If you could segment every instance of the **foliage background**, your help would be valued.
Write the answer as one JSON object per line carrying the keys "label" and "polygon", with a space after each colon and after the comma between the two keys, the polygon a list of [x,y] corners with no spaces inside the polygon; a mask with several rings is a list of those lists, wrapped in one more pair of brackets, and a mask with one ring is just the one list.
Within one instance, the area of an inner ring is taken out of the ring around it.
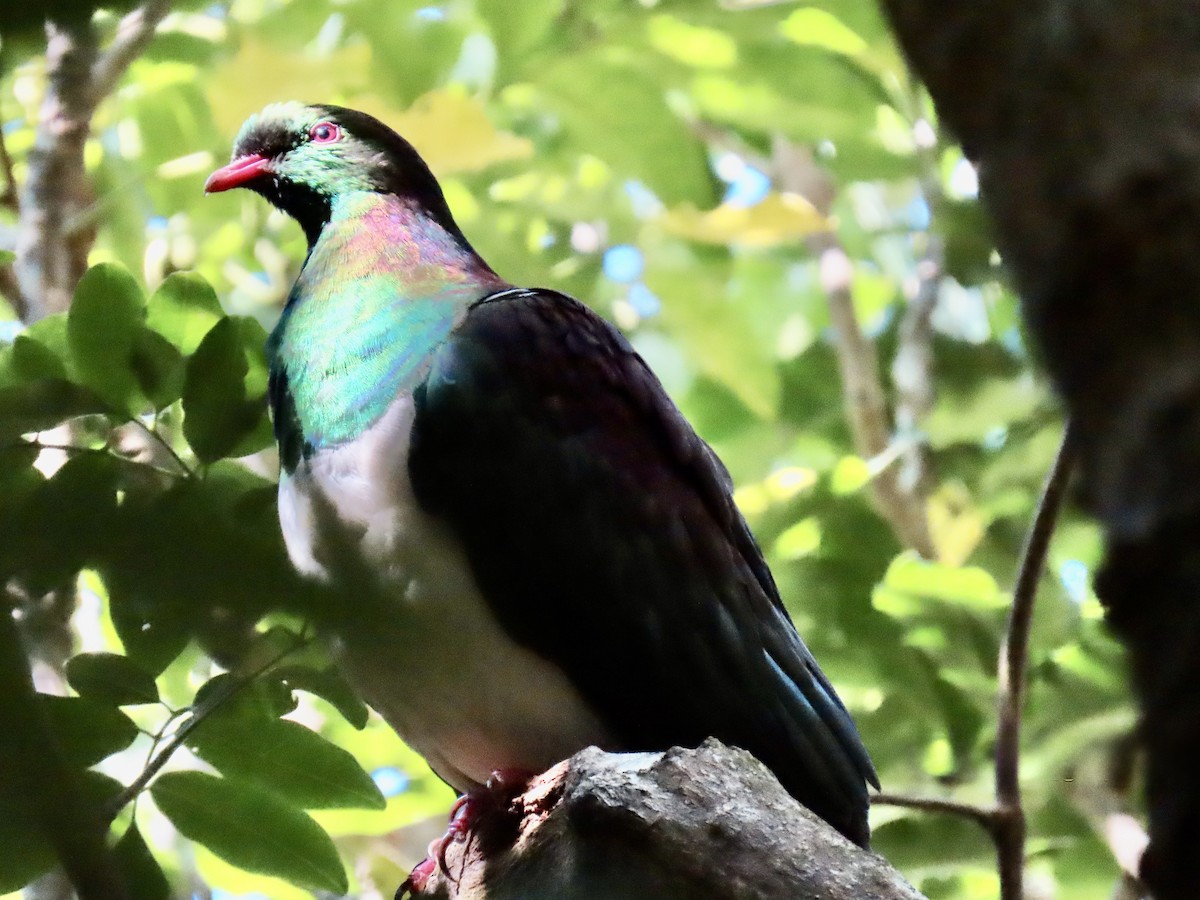
{"label": "foliage background", "polygon": [[[372,111],[413,141],[431,163],[466,234],[504,277],[575,293],[624,328],[689,418],[724,458],[800,631],[854,713],[887,790],[985,803],[990,798],[996,661],[1019,546],[1062,425],[1030,354],[975,200],[975,176],[907,74],[875,7],[852,0],[807,3],[484,0],[421,4],[391,0],[237,0],[226,4],[180,3],[95,117],[86,150],[96,241],[69,316],[5,325],[0,360],[0,572],[36,662],[39,689],[81,699],[43,702],[70,765],[91,768],[99,797],[121,791],[194,707],[207,713],[154,788],[118,818],[113,831],[148,894],[308,896],[312,890],[390,897],[452,796],[374,716],[368,723],[310,641],[312,598],[289,574],[274,517],[261,345],[304,255],[300,230],[252,195],[202,196],[203,177],[227,158],[238,124],[268,101],[291,98],[336,102]],[[1095,528],[1068,514],[1055,537],[1035,619],[1022,770],[1030,832],[1030,890],[1047,897],[1105,897],[1120,877],[1102,833],[1105,817],[1129,804],[1131,714],[1119,649],[1106,633],[1088,579],[1100,549]],[[874,845],[930,897],[994,897],[997,885],[989,838],[968,820],[876,806]],[[26,176],[47,70],[40,28],[13,20],[0,45],[0,119],[17,183]],[[18,889],[49,866],[50,852],[1,790],[0,847],[0,890]],[[110,30],[128,3],[100,10],[96,27]],[[5,212],[0,240],[15,244],[16,217]]]}

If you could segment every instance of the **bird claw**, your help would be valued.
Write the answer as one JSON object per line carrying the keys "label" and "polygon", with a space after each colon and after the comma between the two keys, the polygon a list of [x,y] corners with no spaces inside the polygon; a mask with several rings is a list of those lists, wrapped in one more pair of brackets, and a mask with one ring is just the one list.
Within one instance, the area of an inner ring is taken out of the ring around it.
{"label": "bird claw", "polygon": [[454,882],[460,880],[449,871],[447,853],[452,844],[467,841],[482,818],[491,814],[505,812],[511,801],[525,789],[531,777],[528,772],[507,769],[494,771],[484,785],[468,792],[457,798],[450,811],[448,825],[443,835],[430,843],[427,849],[427,857],[415,867],[397,893],[397,898],[405,896],[405,891],[417,896],[425,892],[435,872],[439,871]]}
{"label": "bird claw", "polygon": [[439,870],[453,880],[458,881],[449,871],[446,855],[451,844],[465,841],[479,816],[478,800],[473,798],[474,792],[469,792],[456,800],[451,809],[447,829],[441,837],[430,844],[428,851],[430,860],[436,856]]}
{"label": "bird claw", "polygon": [[434,858],[428,857],[414,867],[405,881],[396,892],[395,900],[401,900],[405,897],[419,895],[425,893],[436,869],[436,864]]}

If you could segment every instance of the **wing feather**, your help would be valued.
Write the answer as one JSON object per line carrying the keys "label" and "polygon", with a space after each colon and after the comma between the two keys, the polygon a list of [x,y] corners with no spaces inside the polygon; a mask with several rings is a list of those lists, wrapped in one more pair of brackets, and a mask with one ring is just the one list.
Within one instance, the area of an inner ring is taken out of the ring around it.
{"label": "wing feather", "polygon": [[473,570],[501,623],[515,639],[562,667],[622,743],[618,750],[697,744],[711,735],[750,751],[772,769],[792,795],[861,845],[867,842],[865,782],[876,778],[852,721],[795,631],[758,546],[734,503],[729,473],[673,405],[661,385],[620,333],[577,301],[550,291],[509,291],[476,304],[434,359],[429,378],[416,394],[417,412],[408,464],[417,498],[427,510],[444,518],[463,542]]}

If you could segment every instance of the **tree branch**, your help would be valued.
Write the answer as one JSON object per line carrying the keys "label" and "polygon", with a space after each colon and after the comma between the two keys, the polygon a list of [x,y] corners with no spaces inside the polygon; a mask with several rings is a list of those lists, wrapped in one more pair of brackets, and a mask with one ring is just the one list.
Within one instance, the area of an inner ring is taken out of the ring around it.
{"label": "tree branch", "polygon": [[1014,588],[1013,602],[998,662],[998,719],[995,755],[995,779],[997,810],[996,840],[1001,883],[1001,900],[1021,900],[1026,826],[1022,805],[1019,772],[1021,722],[1030,633],[1038,585],[1043,574],[1048,550],[1069,481],[1072,457],[1071,434],[1068,425],[1051,469],[1046,478],[1035,514],[1026,538]]}
{"label": "tree branch", "polygon": [[149,761],[137,778],[105,804],[103,811],[106,822],[111,822],[123,808],[139,796],[194,731],[206,720],[236,694],[293,653],[308,645],[312,639],[302,636],[295,644],[284,649],[247,674],[240,676],[235,675],[201,705],[193,709],[191,716],[179,726],[168,743]]}
{"label": "tree branch", "polygon": [[119,21],[114,38],[92,67],[92,90],[95,106],[114,91],[121,77],[129,66],[143,51],[153,37],[158,25],[170,11],[170,0],[148,0],[144,4],[127,14]]}
{"label": "tree branch", "polygon": [[536,779],[500,822],[481,821],[471,842],[451,844],[448,855],[449,877],[437,872],[422,897],[554,897],[563,900],[690,900],[694,898],[821,898],[825,900],[924,900],[882,857],[856,847],[787,794],[772,774],[750,754],[710,739],[695,750],[674,748],[663,753],[608,754],[590,747]]}
{"label": "tree branch", "polygon": [[86,269],[88,253],[94,243],[95,231],[85,212],[92,206],[93,192],[85,172],[84,151],[95,107],[112,91],[132,60],[142,51],[169,8],[168,0],[150,0],[121,19],[114,39],[102,55],[98,51],[96,34],[89,17],[72,16],[47,22],[47,82],[33,148],[28,157],[28,172],[19,200],[18,237],[14,267],[20,316],[28,323],[68,308],[76,284]]}
{"label": "tree branch", "polygon": [[921,797],[883,792],[879,792],[870,796],[871,805],[892,806],[934,813],[951,815],[969,819],[984,828],[989,834],[994,836],[997,819],[997,811],[995,807],[985,807],[949,799]]}
{"label": "tree branch", "polygon": [[18,190],[14,174],[13,163],[7,148],[2,128],[0,128],[0,171],[4,178],[4,189],[0,197],[0,204],[7,207],[15,212],[19,212],[19,205]]}
{"label": "tree branch", "polygon": [[1021,798],[1019,771],[1022,706],[1028,658],[1028,646],[1038,585],[1044,572],[1047,553],[1065,495],[1071,471],[1071,434],[1068,426],[1048,475],[1026,538],[1017,572],[1012,603],[998,662],[998,716],[995,769],[996,805],[987,807],[946,799],[880,793],[872,797],[872,804],[888,805],[968,818],[987,830],[996,845],[1002,900],[1022,900],[1026,824]]}
{"label": "tree branch", "polygon": [[[908,303],[899,325],[897,347],[891,366],[891,380],[896,393],[894,414],[895,430],[903,441],[898,476],[899,486],[908,493],[926,496],[922,486],[929,480],[930,463],[928,445],[920,431],[921,424],[932,410],[935,398],[933,380],[933,332],[932,318],[940,298],[944,259],[943,238],[927,227],[921,236],[926,244],[915,268],[915,283],[904,285]],[[911,88],[904,92],[902,107],[906,108],[919,167],[918,183],[931,220],[943,197],[937,157],[938,140],[934,127],[919,114],[920,104],[916,89]]]}
{"label": "tree branch", "polygon": [[[928,380],[930,363],[928,318],[936,301],[940,267],[918,285],[919,294],[905,316],[912,330],[912,350],[902,363],[901,379],[908,403],[906,425],[894,439],[874,343],[863,335],[853,308],[850,261],[835,234],[830,231],[811,238],[808,245],[821,262],[821,276],[834,326],[846,417],[855,441],[855,452],[870,464],[872,475],[869,488],[876,509],[888,523],[898,542],[930,560],[936,556],[925,507],[926,453],[913,436],[933,396]],[[692,127],[710,145],[731,150],[768,174],[781,190],[802,196],[826,217],[836,196],[836,185],[808,148],[775,134],[768,158],[727,130],[701,121]],[[923,383],[927,400],[916,400]],[[927,341],[923,355],[919,342]]]}
{"label": "tree branch", "polygon": [[[854,309],[852,291],[853,266],[835,234],[827,233],[813,241],[819,256],[819,278],[828,303],[832,326],[837,336],[836,348],[842,385],[844,406],[858,456],[869,460],[887,452],[892,443],[892,431],[874,343],[863,334]],[[936,552],[929,529],[924,500],[913,483],[907,490],[894,466],[881,469],[871,483],[872,495],[877,507],[903,545],[914,549],[927,559],[936,558]]]}
{"label": "tree branch", "polygon": [[69,220],[90,203],[92,193],[84,169],[84,150],[94,105],[90,74],[96,52],[96,38],[90,20],[85,17],[47,23],[47,81],[34,143],[28,159],[28,173],[20,196],[20,215],[14,267],[22,301],[22,317],[29,322],[68,308],[75,285],[83,274],[93,238],[91,234],[68,235]]}

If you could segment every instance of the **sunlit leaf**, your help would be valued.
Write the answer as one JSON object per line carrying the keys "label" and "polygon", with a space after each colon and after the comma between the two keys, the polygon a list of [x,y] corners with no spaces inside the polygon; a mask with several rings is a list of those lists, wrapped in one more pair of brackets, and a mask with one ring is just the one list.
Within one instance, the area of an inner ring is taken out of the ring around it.
{"label": "sunlit leaf", "polygon": [[791,12],[780,26],[780,33],[797,44],[809,45],[852,56],[863,52],[867,47],[867,42],[828,11],[809,6]]}
{"label": "sunlit leaf", "polygon": [[549,102],[581,146],[612,165],[623,177],[641,180],[665,202],[707,205],[713,194],[713,183],[701,144],[682,121],[668,108],[662,88],[645,74],[630,66],[613,64],[595,54],[584,54],[558,62],[542,74],[541,82]]}
{"label": "sunlit leaf", "polygon": [[253,781],[300,807],[309,808],[353,807],[381,809],[386,803],[380,791],[351,755],[298,723],[285,720],[252,721],[236,717],[218,715],[213,717],[194,733],[190,746],[198,755],[226,775]]}
{"label": "sunlit leaf", "polygon": [[117,265],[105,263],[91,268],[79,283],[68,315],[67,330],[74,370],[82,383],[119,409],[134,411],[140,396],[136,377],[131,364],[135,340],[145,316],[145,303],[141,288],[131,274]]}
{"label": "sunlit leaf", "polygon": [[651,266],[645,274],[646,283],[663,301],[662,319],[670,326],[697,368],[717,380],[759,417],[770,420],[775,414],[780,395],[780,382],[776,364],[764,343],[764,326],[775,320],[777,311],[775,307],[727,289],[724,279],[729,273],[719,267],[707,267],[682,257],[674,266]]}
{"label": "sunlit leaf", "polygon": [[981,610],[1003,609],[1009,602],[1008,596],[1000,590],[993,576],[982,568],[971,566],[956,567],[923,560],[913,554],[906,553],[896,558],[885,573],[882,584],[891,590],[914,597],[961,605]]}
{"label": "sunlit leaf", "polygon": [[658,220],[667,232],[699,242],[723,245],[730,244],[763,247],[794,243],[809,235],[827,229],[827,222],[808,201],[795,194],[772,192],[762,202],[750,207],[726,203],[706,212],[700,212],[694,207],[685,205],[668,211]]}
{"label": "sunlit leaf", "polygon": [[928,498],[926,505],[930,535],[938,554],[939,561],[949,566],[959,566],[966,562],[986,532],[986,519],[975,506],[968,490],[960,483],[948,483],[943,485]]}
{"label": "sunlit leaf", "polygon": [[146,325],[174,344],[185,355],[191,355],[198,347],[202,339],[224,314],[216,293],[206,280],[196,273],[180,272],[169,275],[148,300]]}
{"label": "sunlit leaf", "polygon": [[650,43],[660,52],[682,63],[700,68],[724,69],[733,66],[737,60],[738,50],[736,41],[726,33],[713,28],[693,25],[673,16],[663,14],[652,16],[647,23],[647,33]]}
{"label": "sunlit leaf", "polygon": [[535,152],[530,140],[497,129],[490,121],[482,104],[461,90],[438,89],[421,97],[405,112],[389,117],[389,125],[410,140],[433,170],[440,176],[479,171],[497,163],[528,159]]}
{"label": "sunlit leaf", "polygon": [[238,51],[206,75],[205,88],[216,124],[226,134],[232,136],[245,118],[269,103],[292,99],[318,102],[329,97],[330,72],[336,72],[342,83],[364,83],[367,79],[372,55],[368,45],[357,43],[316,59],[286,52],[255,35],[241,39]]}
{"label": "sunlit leaf", "polygon": [[249,783],[220,778],[200,772],[186,771],[166,773],[156,780],[150,791],[157,806],[183,835],[202,844],[227,861],[250,871],[279,876],[306,888],[344,894],[349,884],[342,864],[330,838],[309,816],[270,793]]}

